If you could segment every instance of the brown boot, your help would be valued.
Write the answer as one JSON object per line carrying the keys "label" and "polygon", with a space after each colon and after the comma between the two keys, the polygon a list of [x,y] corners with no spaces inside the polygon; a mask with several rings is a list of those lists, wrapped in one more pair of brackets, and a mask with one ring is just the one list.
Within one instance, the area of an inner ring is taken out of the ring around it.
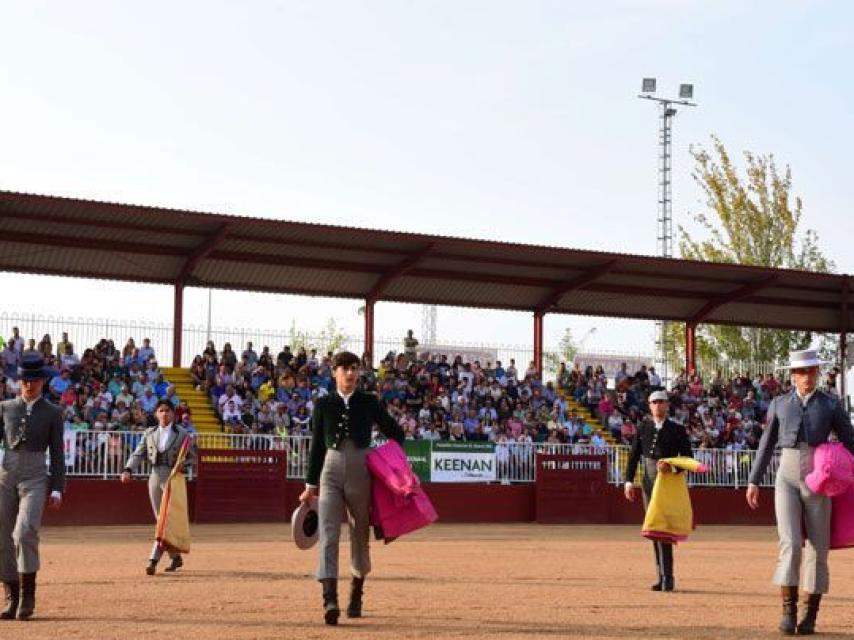
{"label": "brown boot", "polygon": [[806,607],[804,614],[797,626],[797,633],[800,635],[810,635],[814,634],[816,621],[822,594],[811,594],[805,593],[803,603]]}
{"label": "brown boot", "polygon": [[783,614],[779,626],[779,630],[786,635],[794,635],[796,630],[798,590],[798,586],[781,586],[781,592],[783,607]]}
{"label": "brown boot", "polygon": [[15,620],[19,604],[20,586],[19,582],[4,582],[5,601],[6,605],[4,609],[0,614],[0,619],[9,620]]}
{"label": "brown boot", "polygon": [[33,573],[19,574],[21,589],[20,594],[20,602],[18,610],[18,620],[26,620],[31,618],[34,612],[35,604],[36,580],[36,572]]}
{"label": "brown boot", "polygon": [[352,579],[349,603],[346,613],[348,618],[362,618],[362,600],[364,584],[364,578],[353,577]]}

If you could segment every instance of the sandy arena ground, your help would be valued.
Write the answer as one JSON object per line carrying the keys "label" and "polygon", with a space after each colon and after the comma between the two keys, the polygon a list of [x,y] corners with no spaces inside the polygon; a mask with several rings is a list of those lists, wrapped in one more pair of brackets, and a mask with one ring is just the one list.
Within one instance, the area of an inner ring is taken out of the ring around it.
{"label": "sandy arena ground", "polygon": [[[639,537],[637,527],[518,525],[438,525],[387,546],[372,545],[374,573],[367,583],[364,619],[351,621],[343,617],[338,628],[322,625],[319,586],[312,577],[317,551],[301,552],[289,541],[287,525],[195,525],[193,550],[178,575],[145,576],[143,570],[153,527],[54,527],[43,530],[42,558],[36,618],[29,622],[0,622],[0,638],[102,639],[189,638],[348,638],[599,638],[777,638],[778,592],[769,582],[776,546],[772,528],[704,527],[677,550],[677,589],[673,594],[649,592],[653,566],[651,545]],[[853,550],[831,553],[833,593],[825,599],[819,620],[822,636],[854,638],[854,554]]]}

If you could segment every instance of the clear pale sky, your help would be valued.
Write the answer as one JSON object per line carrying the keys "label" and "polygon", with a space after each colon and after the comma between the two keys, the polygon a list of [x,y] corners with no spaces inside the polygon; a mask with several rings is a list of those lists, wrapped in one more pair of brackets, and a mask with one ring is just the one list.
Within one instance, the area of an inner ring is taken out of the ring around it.
{"label": "clear pale sky", "polygon": [[[4,189],[257,216],[645,254],[655,254],[658,113],[653,105],[636,99],[642,76],[657,76],[660,95],[674,95],[680,82],[694,82],[697,108],[678,112],[674,130],[674,215],[677,224],[689,224],[689,214],[704,209],[690,175],[689,146],[719,135],[734,156],[745,150],[770,154],[793,168],[795,192],[804,198],[804,226],[818,230],[821,246],[842,272],[853,273],[850,151],[854,146],[851,75],[853,4],[845,1],[507,1],[151,2],[136,4],[79,0],[72,3],[37,1],[0,2],[0,128],[0,188]],[[168,288],[2,274],[3,310],[171,320],[171,297]],[[330,315],[351,332],[361,331],[357,302],[213,292],[214,324],[272,327],[319,327]],[[439,309],[439,339],[531,343],[531,320],[526,314]],[[567,325],[578,337],[597,326],[585,347],[650,353],[653,349],[650,323],[553,316],[546,319],[546,344],[554,344]],[[386,304],[378,306],[377,335],[400,335],[409,327],[420,330],[420,307]],[[187,290],[188,322],[205,322],[207,293]]]}

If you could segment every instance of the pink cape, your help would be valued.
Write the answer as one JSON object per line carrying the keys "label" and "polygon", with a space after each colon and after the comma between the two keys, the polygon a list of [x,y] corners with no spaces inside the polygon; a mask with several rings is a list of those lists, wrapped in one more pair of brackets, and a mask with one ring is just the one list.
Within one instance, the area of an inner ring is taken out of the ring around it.
{"label": "pink cape", "polygon": [[404,451],[397,442],[391,440],[367,453],[366,464],[373,478],[371,524],[382,531],[382,537],[388,542],[395,538],[431,524],[438,518],[437,513],[420,484],[418,477],[412,472]]}
{"label": "pink cape", "polygon": [[805,484],[815,493],[832,497],[844,494],[854,483],[854,457],[841,442],[826,442],[816,448],[813,460],[813,470],[805,477]]}

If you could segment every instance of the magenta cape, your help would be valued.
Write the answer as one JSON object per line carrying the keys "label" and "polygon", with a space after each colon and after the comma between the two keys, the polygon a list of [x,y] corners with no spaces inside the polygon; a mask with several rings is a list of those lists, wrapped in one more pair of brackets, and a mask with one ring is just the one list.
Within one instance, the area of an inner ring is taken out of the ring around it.
{"label": "magenta cape", "polygon": [[437,519],[437,513],[420,484],[418,477],[412,472],[405,453],[396,441],[389,441],[367,453],[367,466],[372,476],[372,501],[371,524],[380,529],[387,543],[393,539],[428,525]]}

